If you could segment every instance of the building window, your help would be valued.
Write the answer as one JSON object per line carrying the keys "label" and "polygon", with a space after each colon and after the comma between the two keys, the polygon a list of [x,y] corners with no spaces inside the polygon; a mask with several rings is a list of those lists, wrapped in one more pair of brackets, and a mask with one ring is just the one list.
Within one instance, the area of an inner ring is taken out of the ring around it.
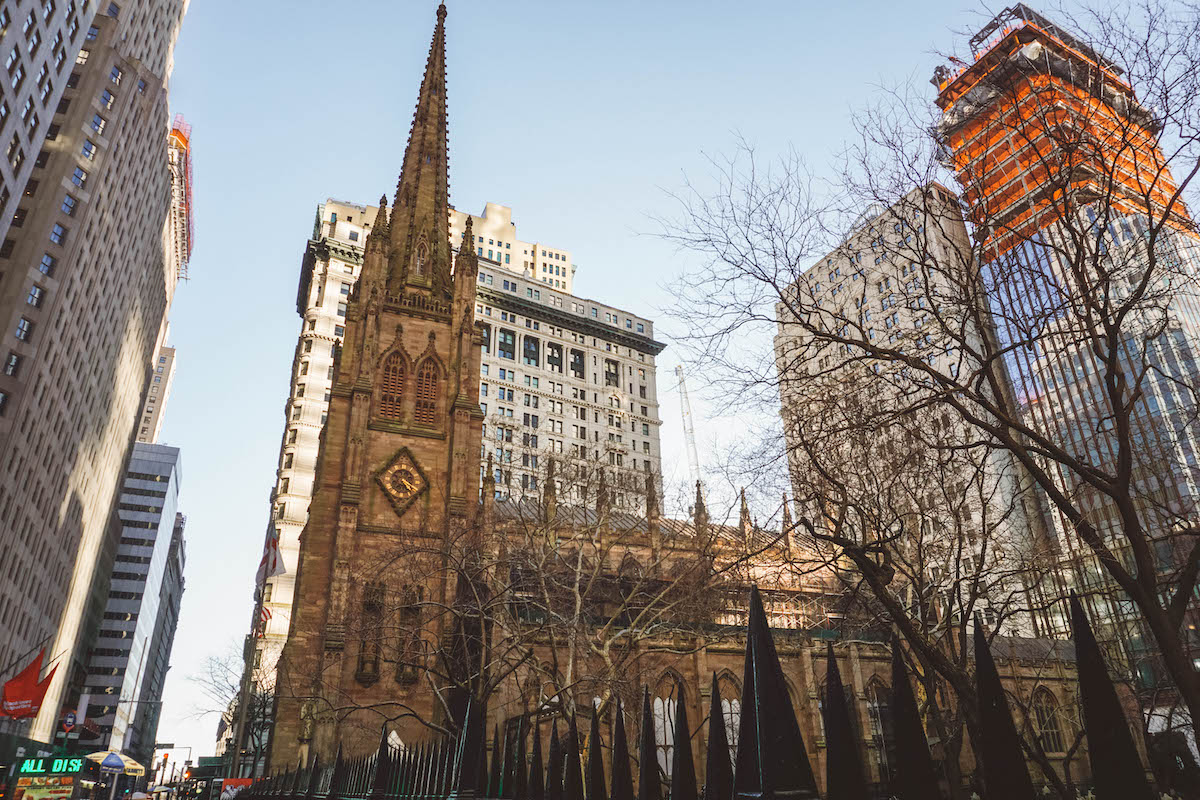
{"label": "building window", "polygon": [[111,82],[115,85],[120,85],[123,75],[122,70],[117,66],[113,66],[110,75]]}
{"label": "building window", "polygon": [[885,786],[889,784],[896,764],[895,739],[891,708],[891,693],[888,688],[877,682],[872,682],[867,691],[867,707],[871,738],[874,745],[872,752],[877,764],[881,781]]}
{"label": "building window", "polygon": [[677,683],[672,676],[668,675],[661,679],[651,705],[658,759],[659,771],[670,780],[674,748],[675,720],[679,688]]}
{"label": "building window", "polygon": [[4,374],[7,376],[15,376],[18,374],[20,363],[20,356],[14,352],[10,352],[7,357],[4,364]]}
{"label": "building window", "polygon": [[523,358],[524,364],[532,366],[540,366],[540,344],[537,338],[529,336],[525,336],[523,346]]}
{"label": "building window", "polygon": [[1058,704],[1050,691],[1042,687],[1035,692],[1032,704],[1037,735],[1043,750],[1047,753],[1060,753],[1065,752],[1064,744],[1060,725]]}
{"label": "building window", "polygon": [[112,109],[115,100],[115,96],[107,88],[101,92],[100,101],[102,106],[107,109]]}
{"label": "building window", "polygon": [[80,167],[76,166],[74,169],[72,177],[72,182],[78,187],[83,188],[87,182],[88,173]]}
{"label": "building window", "polygon": [[18,321],[15,333],[16,338],[23,341],[30,341],[32,334],[33,326],[33,322],[26,318],[22,317]]}
{"label": "building window", "polygon": [[81,147],[81,155],[90,160],[94,160],[97,148],[94,142],[85,139],[85,141]]}
{"label": "building window", "polygon": [[40,307],[43,301],[45,293],[43,288],[36,285],[31,286],[26,299],[27,304],[36,308]]}
{"label": "building window", "polygon": [[505,329],[498,329],[497,343],[498,345],[497,349],[499,357],[515,360],[515,335],[513,331]]}
{"label": "building window", "polygon": [[438,368],[432,359],[426,359],[421,365],[417,374],[415,414],[415,423],[432,426],[436,423],[438,386],[439,382]]}
{"label": "building window", "polygon": [[100,114],[95,114],[91,122],[91,126],[94,132],[98,135],[102,135],[107,121]]}
{"label": "building window", "polygon": [[61,207],[63,213],[69,216],[73,216],[77,206],[77,199],[68,193],[64,198]]}
{"label": "building window", "polygon": [[383,369],[379,413],[381,417],[400,420],[402,416],[402,406],[403,390],[406,374],[405,363],[400,352],[392,352],[385,361]]}
{"label": "building window", "polygon": [[343,303],[338,303],[337,310],[337,315],[344,318],[347,313],[347,303],[341,302]]}
{"label": "building window", "polygon": [[64,242],[68,232],[62,225],[56,223],[53,227],[49,237],[52,242],[56,244],[62,245]]}
{"label": "building window", "polygon": [[546,361],[547,367],[553,371],[561,374],[563,371],[563,351],[561,345],[549,341],[546,345]]}

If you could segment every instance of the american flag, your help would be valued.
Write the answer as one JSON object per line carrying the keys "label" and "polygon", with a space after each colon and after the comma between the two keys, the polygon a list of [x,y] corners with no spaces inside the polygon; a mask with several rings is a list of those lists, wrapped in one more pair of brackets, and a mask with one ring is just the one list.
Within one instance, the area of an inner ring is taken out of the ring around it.
{"label": "american flag", "polygon": [[264,604],[260,606],[259,635],[260,638],[265,635],[267,624],[271,620],[273,615],[271,609]]}
{"label": "american flag", "polygon": [[264,545],[264,549],[256,577],[256,587],[261,591],[267,578],[282,574],[286,572],[280,552],[278,532],[272,529],[268,534]]}

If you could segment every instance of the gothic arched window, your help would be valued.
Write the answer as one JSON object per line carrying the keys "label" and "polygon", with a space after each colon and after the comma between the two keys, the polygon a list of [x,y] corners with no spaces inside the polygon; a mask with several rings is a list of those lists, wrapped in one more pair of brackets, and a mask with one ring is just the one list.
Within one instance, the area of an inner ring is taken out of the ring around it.
{"label": "gothic arched window", "polygon": [[871,738],[874,744],[874,756],[877,762],[882,783],[886,786],[890,784],[891,776],[896,764],[895,739],[891,706],[891,690],[878,681],[872,681],[867,690],[867,707]]}
{"label": "gothic arched window", "polygon": [[432,426],[436,423],[437,415],[437,403],[439,388],[439,371],[435,362],[431,359],[426,359],[420,366],[417,373],[416,392],[415,423]]}
{"label": "gothic arched window", "polygon": [[721,695],[721,712],[724,718],[725,726],[729,743],[732,750],[736,751],[740,727],[741,709],[741,688],[738,681],[727,673],[718,676],[718,684]]}
{"label": "gothic arched window", "polygon": [[660,774],[666,781],[670,780],[672,762],[675,743],[675,720],[677,705],[681,698],[679,683],[673,674],[667,673],[661,677],[655,690],[651,705]]}
{"label": "gothic arched window", "polygon": [[406,371],[403,356],[398,352],[394,352],[385,359],[381,377],[381,392],[379,406],[379,415],[384,418],[395,419],[400,419],[402,415],[402,402]]}
{"label": "gothic arched window", "polygon": [[1048,689],[1043,687],[1036,690],[1033,697],[1032,708],[1037,735],[1043,750],[1048,753],[1059,753],[1065,751],[1058,710],[1058,704],[1053,695]]}
{"label": "gothic arched window", "polygon": [[414,264],[416,276],[424,276],[428,254],[428,249],[425,242],[420,242],[417,247]]}

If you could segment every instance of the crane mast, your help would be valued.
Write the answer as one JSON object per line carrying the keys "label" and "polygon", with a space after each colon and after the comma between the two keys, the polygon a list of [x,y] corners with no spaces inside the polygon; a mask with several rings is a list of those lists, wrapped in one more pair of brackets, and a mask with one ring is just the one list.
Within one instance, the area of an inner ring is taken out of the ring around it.
{"label": "crane mast", "polygon": [[688,459],[692,480],[696,483],[701,483],[700,472],[693,423],[693,416],[689,397],[686,386],[684,371],[682,365],[677,365],[675,371],[679,384],[681,403],[681,411]]}

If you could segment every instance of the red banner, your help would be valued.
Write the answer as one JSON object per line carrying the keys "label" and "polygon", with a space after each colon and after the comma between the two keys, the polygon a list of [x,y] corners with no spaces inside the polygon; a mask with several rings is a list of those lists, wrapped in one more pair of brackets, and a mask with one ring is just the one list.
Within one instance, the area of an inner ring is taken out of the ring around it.
{"label": "red banner", "polygon": [[44,654],[44,648],[27,667],[4,684],[0,701],[0,715],[21,719],[36,716],[57,667],[57,664],[42,681],[37,680],[41,671]]}

